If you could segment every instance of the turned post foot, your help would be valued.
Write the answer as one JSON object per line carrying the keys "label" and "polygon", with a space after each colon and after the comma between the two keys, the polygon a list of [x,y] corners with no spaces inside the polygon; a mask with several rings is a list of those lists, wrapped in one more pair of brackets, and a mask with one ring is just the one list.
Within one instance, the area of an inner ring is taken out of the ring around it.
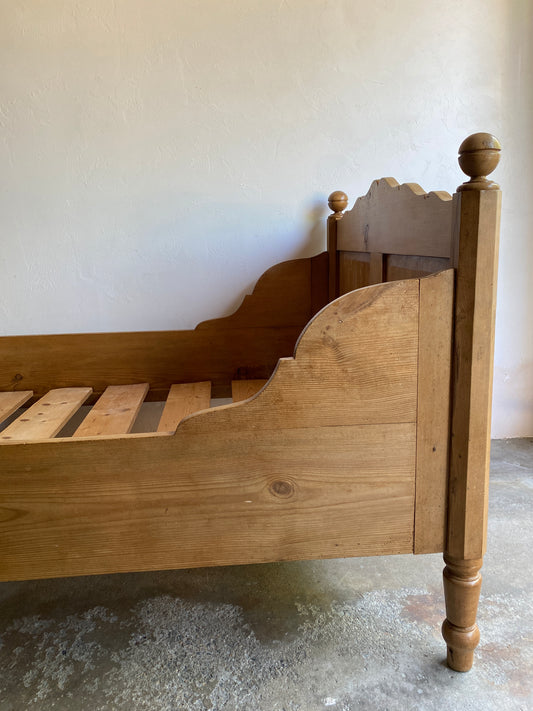
{"label": "turned post foot", "polygon": [[446,566],[443,573],[446,610],[446,618],[442,627],[442,633],[447,645],[447,663],[454,670],[464,672],[472,667],[474,650],[479,643],[479,630],[476,623],[476,617],[481,585],[481,576],[479,572],[482,564],[482,559],[468,560],[461,560],[445,555],[444,559]]}

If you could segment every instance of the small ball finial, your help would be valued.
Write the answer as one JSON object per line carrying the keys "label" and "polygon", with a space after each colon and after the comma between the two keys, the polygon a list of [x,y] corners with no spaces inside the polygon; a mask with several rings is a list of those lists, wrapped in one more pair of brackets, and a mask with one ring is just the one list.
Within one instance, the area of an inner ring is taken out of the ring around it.
{"label": "small ball finial", "polygon": [[459,148],[458,162],[463,172],[471,178],[460,186],[457,191],[474,190],[499,190],[499,185],[487,179],[487,175],[493,172],[499,163],[501,150],[500,141],[489,133],[477,133],[471,135],[463,141]]}
{"label": "small ball finial", "polygon": [[346,208],[348,204],[348,198],[346,194],[342,191],[337,190],[331,193],[328,199],[328,205],[331,210],[335,213],[339,213],[343,212]]}

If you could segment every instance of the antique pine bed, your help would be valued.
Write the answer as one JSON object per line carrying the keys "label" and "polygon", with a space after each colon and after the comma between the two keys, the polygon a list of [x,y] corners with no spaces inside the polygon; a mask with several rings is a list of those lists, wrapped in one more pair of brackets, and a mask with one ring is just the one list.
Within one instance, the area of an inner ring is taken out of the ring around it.
{"label": "antique pine bed", "polygon": [[[331,194],[327,251],[314,257],[282,263],[268,270],[233,315],[199,324],[193,331],[6,337],[1,339],[0,414],[5,426],[0,433],[0,581],[302,559],[411,553],[444,552],[446,619],[442,628],[452,669],[469,670],[479,637],[476,621],[486,531],[492,363],[500,196],[499,187],[486,177],[498,164],[500,145],[490,134],[473,134],[461,144],[459,163],[470,179],[452,196],[442,192],[425,193],[419,186],[381,178],[348,212],[345,193]],[[166,402],[156,432],[130,433],[143,399]],[[64,426],[83,403],[95,405],[68,437]],[[234,403],[209,408],[210,398],[228,397],[233,390]]]}

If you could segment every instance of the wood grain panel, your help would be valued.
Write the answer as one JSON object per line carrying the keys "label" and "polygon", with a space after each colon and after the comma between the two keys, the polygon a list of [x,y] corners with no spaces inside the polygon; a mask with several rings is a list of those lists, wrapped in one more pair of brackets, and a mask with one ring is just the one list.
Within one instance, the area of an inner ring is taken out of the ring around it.
{"label": "wood grain panel", "polygon": [[389,281],[424,277],[447,269],[452,266],[451,260],[446,258],[424,257],[391,254],[386,256],[385,261],[385,280]]}
{"label": "wood grain panel", "polygon": [[445,543],[447,515],[448,458],[451,402],[450,398],[452,345],[453,309],[454,271],[449,270],[420,280],[419,371],[417,425],[417,460],[414,553],[443,552]]}
{"label": "wood grain panel", "polygon": [[384,178],[373,182],[366,196],[358,198],[352,210],[346,211],[337,225],[337,249],[343,251],[374,252],[385,254],[397,254],[440,257],[450,258],[452,247],[452,227],[453,213],[451,196],[444,192],[436,192],[426,193],[419,185],[412,183],[400,185],[392,178]]}
{"label": "wood grain panel", "polygon": [[151,387],[146,400],[165,400],[171,385],[177,382],[197,382],[211,380],[213,384],[213,397],[229,397],[231,393],[231,381],[245,365],[246,375],[252,378],[269,378],[279,357],[292,354],[298,337],[305,323],[296,327],[278,328],[214,328],[191,331],[181,331],[10,337],[3,338],[2,374],[12,381],[14,372],[37,393],[55,387],[68,387],[73,383],[79,383],[80,375],[93,387],[96,396],[88,401],[93,403],[108,385],[127,385],[133,382],[149,382]]}
{"label": "wood grain panel", "polygon": [[175,436],[107,440],[69,440],[51,447],[45,443],[32,445],[24,456],[26,470],[22,472],[16,444],[3,448],[2,496],[0,532],[0,580],[219,565],[355,555],[373,555],[411,552],[414,485],[415,424],[379,426],[296,428],[284,431],[214,433],[201,437],[178,430]]}
{"label": "wood grain panel", "polygon": [[345,294],[355,289],[364,287],[370,285],[370,254],[359,252],[348,252],[344,251],[339,253],[338,261],[339,267],[339,295]]}
{"label": "wood grain panel", "polygon": [[384,268],[384,255],[381,253],[373,252],[370,254],[369,275],[369,284],[377,284],[381,283],[385,281]]}

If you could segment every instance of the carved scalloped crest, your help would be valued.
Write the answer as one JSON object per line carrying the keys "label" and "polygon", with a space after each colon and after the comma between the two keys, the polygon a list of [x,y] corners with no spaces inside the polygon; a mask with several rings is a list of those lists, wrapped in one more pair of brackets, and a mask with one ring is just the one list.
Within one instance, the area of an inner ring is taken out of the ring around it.
{"label": "carved scalloped crest", "polygon": [[345,212],[338,224],[338,250],[438,257],[451,257],[453,196],[444,191],[434,191],[427,193],[418,183],[405,183],[401,185],[393,178],[388,177],[373,181],[366,195],[358,198],[351,210]]}
{"label": "carved scalloped crest", "polygon": [[357,198],[356,203],[367,198],[371,193],[373,188],[382,182],[388,187],[392,189],[403,191],[404,193],[408,190],[417,196],[435,196],[444,201],[452,200],[452,196],[446,191],[433,191],[427,192],[417,183],[412,182],[399,184],[394,177],[384,177],[373,181],[366,195]]}

